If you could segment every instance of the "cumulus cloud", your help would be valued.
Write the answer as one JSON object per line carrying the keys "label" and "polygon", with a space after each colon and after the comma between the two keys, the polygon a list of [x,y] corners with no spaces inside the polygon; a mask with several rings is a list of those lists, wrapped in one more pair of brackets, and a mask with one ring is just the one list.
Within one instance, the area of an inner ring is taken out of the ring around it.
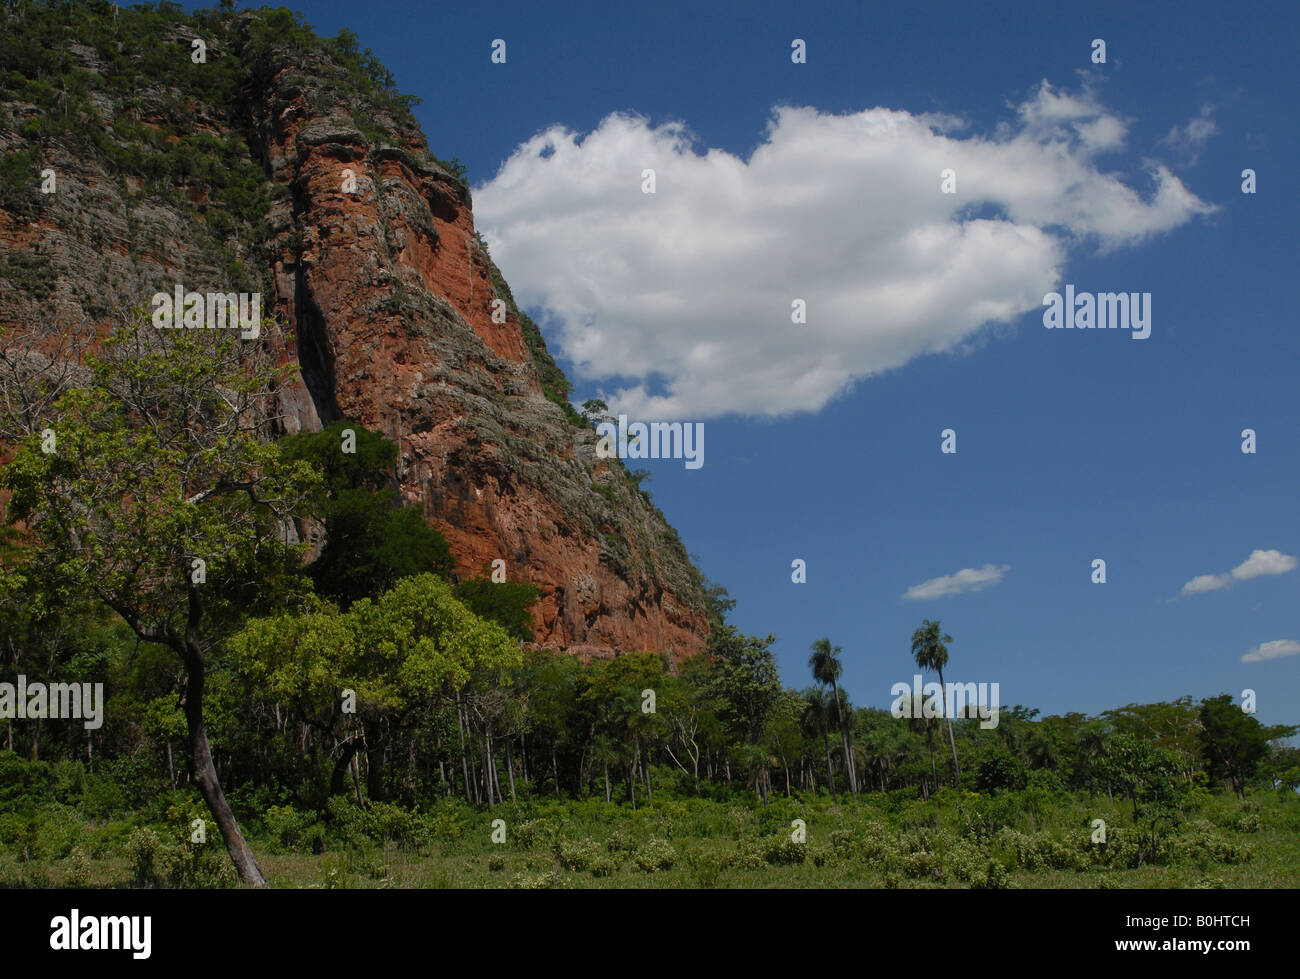
{"label": "cumulus cloud", "polygon": [[902,597],[910,599],[929,599],[970,592],[975,592],[999,583],[1010,569],[1009,565],[996,566],[990,563],[978,569],[970,568],[961,570],[955,573],[930,579],[908,589]]}
{"label": "cumulus cloud", "polygon": [[[1091,91],[1061,93],[1045,81],[994,134],[965,134],[961,119],[877,108],[837,116],[809,107],[779,106],[748,160],[721,149],[700,149],[684,123],[653,125],[644,118],[614,113],[585,136],[557,125],[521,144],[492,179],[475,189],[476,221],[521,304],[542,310],[548,337],[574,365],[577,378],[595,385],[612,408],[640,419],[696,419],[733,413],[772,416],[818,410],[861,378],[904,365],[922,354],[960,349],[983,327],[1041,309],[1043,295],[1058,288],[1068,247],[1086,239],[1103,250],[1134,245],[1212,211],[1163,166],[1151,165],[1140,190],[1096,166],[1098,156],[1123,148],[1129,123],[1101,105]],[[955,170],[957,194],[940,193],[941,170]],[[790,321],[795,298],[807,302],[807,324]],[[656,194],[640,191],[645,169],[655,170]]]}
{"label": "cumulus cloud", "polygon": [[1293,640],[1277,640],[1269,642],[1265,642],[1242,656],[1241,662],[1258,662],[1300,654],[1300,642]]}
{"label": "cumulus cloud", "polygon": [[1183,586],[1180,594],[1184,596],[1228,587],[1237,581],[1249,580],[1264,575],[1279,575],[1295,569],[1300,561],[1294,556],[1286,555],[1276,549],[1264,550],[1255,549],[1245,561],[1228,572],[1215,575],[1208,574],[1196,576]]}
{"label": "cumulus cloud", "polygon": [[1232,577],[1238,580],[1246,580],[1265,575],[1279,575],[1295,569],[1300,562],[1296,556],[1285,555],[1275,549],[1268,550],[1254,550],[1246,561],[1231,570]]}
{"label": "cumulus cloud", "polygon": [[1194,164],[1199,157],[1200,151],[1212,136],[1218,132],[1217,124],[1210,118],[1214,107],[1207,104],[1202,107],[1200,115],[1190,120],[1183,126],[1174,126],[1161,142],[1178,152],[1190,164]]}

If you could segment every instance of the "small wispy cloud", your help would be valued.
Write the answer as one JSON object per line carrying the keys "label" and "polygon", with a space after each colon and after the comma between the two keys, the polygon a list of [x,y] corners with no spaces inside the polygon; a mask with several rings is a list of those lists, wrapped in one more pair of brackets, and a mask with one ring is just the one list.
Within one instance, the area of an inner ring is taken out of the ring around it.
{"label": "small wispy cloud", "polygon": [[1266,575],[1279,575],[1294,570],[1300,562],[1295,556],[1286,555],[1276,549],[1264,550],[1257,549],[1242,563],[1226,573],[1198,575],[1183,585],[1179,596],[1184,596],[1226,588],[1238,581],[1243,581]]}
{"label": "small wispy cloud", "polygon": [[1211,137],[1218,132],[1217,124],[1210,118],[1214,107],[1208,104],[1202,107],[1200,115],[1191,119],[1183,126],[1174,126],[1161,142],[1181,155],[1189,166],[1197,162],[1201,150]]}
{"label": "small wispy cloud", "polygon": [[953,574],[933,578],[909,588],[902,597],[909,599],[931,599],[951,595],[978,591],[999,583],[1011,566],[987,564],[979,569],[971,568],[963,569]]}
{"label": "small wispy cloud", "polygon": [[1241,662],[1260,662],[1300,654],[1300,642],[1293,640],[1276,640],[1264,643],[1242,655]]}

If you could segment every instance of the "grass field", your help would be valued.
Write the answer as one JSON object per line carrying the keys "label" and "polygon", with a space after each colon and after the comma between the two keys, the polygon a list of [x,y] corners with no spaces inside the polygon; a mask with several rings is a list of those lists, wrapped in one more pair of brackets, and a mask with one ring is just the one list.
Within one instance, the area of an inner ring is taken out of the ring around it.
{"label": "grass field", "polygon": [[[263,820],[246,821],[263,869],[274,888],[837,888],[841,887],[1192,888],[1292,888],[1300,886],[1300,798],[1258,792],[1244,800],[1199,789],[1184,793],[1176,806],[1136,823],[1124,800],[1033,789],[990,796],[946,790],[928,802],[876,794],[855,803],[827,799],[774,799],[769,806],[701,800],[667,801],[637,810],[596,801],[524,803],[480,811],[460,803],[439,804],[420,814],[377,803],[364,811],[337,798],[324,815],[273,807]],[[221,887],[235,884],[223,846],[215,832],[202,846],[188,842],[191,810],[172,804],[171,819],[147,827],[127,821],[67,824],[58,847],[9,845],[0,857],[0,887]],[[1106,823],[1106,843],[1093,842],[1098,818]]]}

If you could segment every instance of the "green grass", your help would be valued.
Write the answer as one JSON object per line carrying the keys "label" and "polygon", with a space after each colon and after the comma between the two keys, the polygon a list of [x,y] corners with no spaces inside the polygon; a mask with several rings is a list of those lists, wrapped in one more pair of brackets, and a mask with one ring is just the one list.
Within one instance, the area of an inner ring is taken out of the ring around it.
{"label": "green grass", "polygon": [[[635,810],[598,801],[521,803],[478,812],[462,804],[441,804],[420,815],[379,806],[376,841],[355,835],[361,823],[339,826],[358,812],[335,804],[308,833],[321,836],[326,852],[313,856],[307,833],[258,837],[256,820],[246,823],[271,886],[290,888],[922,888],[991,886],[1025,888],[1292,888],[1300,886],[1300,799],[1258,793],[1244,802],[1227,795],[1189,793],[1150,862],[1138,862],[1137,833],[1127,806],[1101,797],[1060,793],[1046,799],[1019,792],[995,797],[947,791],[926,803],[868,796],[855,805],[826,799],[773,799],[770,806],[697,800],[671,801]],[[139,857],[120,823],[87,824],[78,843],[64,853],[24,859],[13,845],[0,855],[0,887],[127,887],[140,882]],[[179,876],[166,877],[167,855],[157,860],[156,886],[180,880],[183,886],[223,886],[224,848],[215,834],[199,855],[192,851]],[[157,829],[165,855],[186,852],[179,830]],[[1107,849],[1091,843],[1091,819],[1107,822]],[[797,818],[806,822],[806,843],[793,843],[791,822]],[[495,818],[506,821],[506,842],[491,842]]]}

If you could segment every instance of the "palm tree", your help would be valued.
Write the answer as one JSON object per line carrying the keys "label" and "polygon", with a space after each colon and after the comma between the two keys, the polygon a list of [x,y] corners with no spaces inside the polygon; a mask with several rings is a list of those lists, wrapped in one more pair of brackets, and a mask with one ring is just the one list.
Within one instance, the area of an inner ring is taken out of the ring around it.
{"label": "palm tree", "polygon": [[953,641],[951,635],[943,634],[939,620],[924,620],[921,626],[914,631],[912,638],[912,654],[918,668],[935,670],[938,675],[944,714],[946,718],[953,758],[954,786],[960,775],[959,767],[951,718],[948,713],[942,670],[948,662],[949,656],[946,644]]}
{"label": "palm tree", "polygon": [[831,795],[835,796],[835,784],[829,747],[828,734],[830,711],[829,700],[821,688],[811,688],[802,694],[807,704],[802,720],[805,731],[811,736],[820,735],[823,740]]}
{"label": "palm tree", "polygon": [[845,761],[852,796],[855,800],[857,796],[856,774],[849,747],[849,740],[840,705],[840,696],[838,688],[838,679],[842,672],[842,664],[840,660],[841,648],[832,646],[828,638],[823,638],[816,641],[810,648],[809,666],[815,680],[832,688],[836,719],[840,730]]}

